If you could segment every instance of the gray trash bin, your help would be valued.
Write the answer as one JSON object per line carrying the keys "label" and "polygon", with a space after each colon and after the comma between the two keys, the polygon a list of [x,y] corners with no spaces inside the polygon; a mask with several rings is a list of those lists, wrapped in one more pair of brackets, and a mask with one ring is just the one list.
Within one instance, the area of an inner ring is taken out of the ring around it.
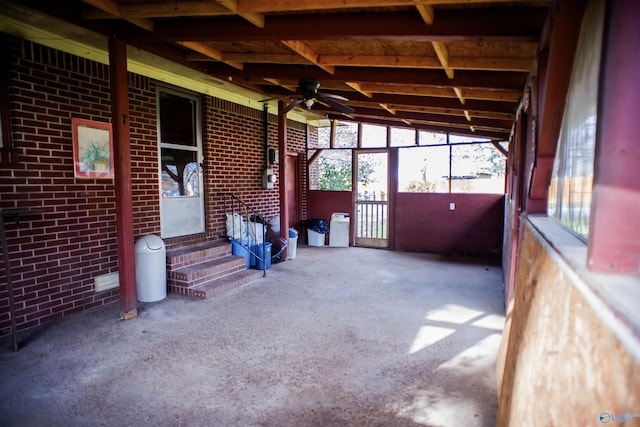
{"label": "gray trash bin", "polygon": [[165,299],[167,295],[166,272],[166,249],[163,241],[160,237],[153,235],[147,235],[140,238],[135,245],[135,263],[137,299],[142,302],[155,302]]}

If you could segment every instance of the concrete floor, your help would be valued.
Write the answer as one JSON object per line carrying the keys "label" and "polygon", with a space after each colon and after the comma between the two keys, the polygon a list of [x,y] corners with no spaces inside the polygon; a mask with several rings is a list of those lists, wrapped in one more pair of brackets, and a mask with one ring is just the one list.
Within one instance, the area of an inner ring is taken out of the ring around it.
{"label": "concrete floor", "polygon": [[274,265],[265,277],[215,299],[198,301],[172,295],[160,302],[140,305],[137,319],[118,321],[119,304],[112,304],[75,315],[20,334],[22,349],[14,354],[9,337],[0,339],[0,424],[4,426],[183,426],[334,426],[353,425],[416,426],[494,426],[497,402],[494,365],[504,318],[501,268],[479,260],[358,248],[298,247],[297,259]]}

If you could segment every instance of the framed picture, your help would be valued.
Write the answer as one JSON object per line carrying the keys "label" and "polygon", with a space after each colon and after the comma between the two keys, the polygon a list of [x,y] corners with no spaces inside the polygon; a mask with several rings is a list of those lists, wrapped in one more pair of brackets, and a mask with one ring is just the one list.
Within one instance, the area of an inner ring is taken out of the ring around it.
{"label": "framed picture", "polygon": [[73,138],[74,172],[76,178],[114,178],[113,142],[112,135],[112,125],[108,123],[72,118]]}

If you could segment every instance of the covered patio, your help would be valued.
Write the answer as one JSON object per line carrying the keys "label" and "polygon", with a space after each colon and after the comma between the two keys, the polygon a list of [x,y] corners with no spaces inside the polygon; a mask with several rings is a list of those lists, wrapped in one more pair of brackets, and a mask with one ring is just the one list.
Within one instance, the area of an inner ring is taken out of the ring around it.
{"label": "covered patio", "polygon": [[367,425],[494,426],[497,407],[495,363],[504,321],[502,273],[499,265],[479,259],[358,248],[300,247],[295,260],[273,265],[266,276],[214,299],[195,301],[173,293],[162,302],[141,304],[137,318],[120,322],[113,317],[114,303],[73,315],[21,333],[22,350],[13,353],[6,335],[0,348],[0,418],[5,426],[30,425],[291,425]]}

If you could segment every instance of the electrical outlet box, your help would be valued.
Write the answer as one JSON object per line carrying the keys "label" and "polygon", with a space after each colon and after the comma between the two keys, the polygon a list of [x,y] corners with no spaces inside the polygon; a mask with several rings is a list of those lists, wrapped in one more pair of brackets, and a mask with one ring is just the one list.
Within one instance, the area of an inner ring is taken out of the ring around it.
{"label": "electrical outlet box", "polygon": [[455,203],[450,203],[449,208],[452,212],[453,211],[457,208],[456,207]]}
{"label": "electrical outlet box", "polygon": [[277,164],[279,160],[279,154],[277,149],[269,148],[268,151],[268,161],[270,165],[273,164]]}
{"label": "electrical outlet box", "polygon": [[263,172],[262,182],[263,184],[263,189],[274,189],[274,187],[276,180],[276,176],[273,169],[265,169]]}

